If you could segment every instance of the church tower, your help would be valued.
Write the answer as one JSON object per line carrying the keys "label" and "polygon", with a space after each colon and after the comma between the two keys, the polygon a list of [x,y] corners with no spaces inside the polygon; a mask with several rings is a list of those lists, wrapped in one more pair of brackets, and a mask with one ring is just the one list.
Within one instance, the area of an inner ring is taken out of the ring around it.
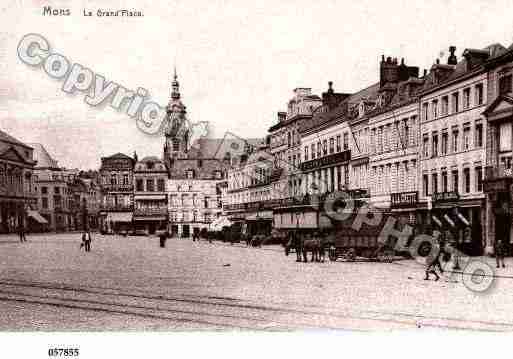
{"label": "church tower", "polygon": [[173,80],[171,84],[171,93],[169,102],[166,109],[167,113],[165,121],[165,133],[164,156],[164,160],[168,160],[180,158],[186,158],[189,145],[189,123],[186,117],[186,108],[181,101],[180,97],[179,83],[177,79],[176,67],[175,66]]}

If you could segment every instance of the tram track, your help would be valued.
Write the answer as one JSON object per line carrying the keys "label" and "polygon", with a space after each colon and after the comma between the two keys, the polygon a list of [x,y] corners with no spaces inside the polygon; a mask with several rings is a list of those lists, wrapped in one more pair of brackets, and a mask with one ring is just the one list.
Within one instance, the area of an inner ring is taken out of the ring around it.
{"label": "tram track", "polygon": [[[503,331],[513,329],[513,323],[494,322],[445,317],[432,317],[419,314],[385,312],[387,311],[334,311],[329,308],[316,306],[316,310],[312,310],[313,306],[303,305],[299,309],[297,303],[271,302],[267,305],[252,304],[240,299],[214,296],[167,295],[145,294],[120,290],[119,288],[101,287],[73,286],[62,283],[52,283],[6,280],[0,280],[0,301],[10,301],[101,312],[200,325],[206,329],[213,328],[248,330],[264,330],[321,329],[331,330],[344,329],[354,330],[358,328],[357,322],[392,324],[399,328],[418,328],[420,323],[425,327],[453,329]],[[479,329],[473,329],[467,325],[479,326]],[[327,326],[323,323],[334,323]]]}

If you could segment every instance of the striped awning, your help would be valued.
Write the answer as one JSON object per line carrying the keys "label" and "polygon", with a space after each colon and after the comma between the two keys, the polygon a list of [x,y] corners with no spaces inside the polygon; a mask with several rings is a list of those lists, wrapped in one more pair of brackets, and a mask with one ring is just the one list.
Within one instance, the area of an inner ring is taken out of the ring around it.
{"label": "striped awning", "polygon": [[133,216],[131,212],[109,212],[107,215],[106,221],[115,222],[131,222]]}
{"label": "striped awning", "polygon": [[48,224],[48,221],[38,212],[34,210],[28,210],[27,213],[28,217],[30,217],[34,219],[36,221],[41,224]]}

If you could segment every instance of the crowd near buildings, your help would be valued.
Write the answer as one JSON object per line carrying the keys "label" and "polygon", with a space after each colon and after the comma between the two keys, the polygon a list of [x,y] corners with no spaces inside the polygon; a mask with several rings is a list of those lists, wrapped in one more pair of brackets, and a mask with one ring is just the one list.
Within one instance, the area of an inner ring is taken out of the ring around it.
{"label": "crowd near buildings", "polygon": [[450,47],[447,59],[436,59],[430,69],[423,71],[405,60],[387,56],[381,57],[375,83],[356,92],[335,92],[332,81],[320,96],[312,93],[311,88],[296,88],[284,111],[278,111],[276,120],[270,121],[267,135],[260,139],[200,138],[191,143],[186,108],[182,101],[176,71],[172,81],[164,132],[162,156],[141,157],[119,153],[101,159],[99,170],[86,172],[61,168],[41,144],[25,144],[0,131],[0,228],[2,232],[13,231],[21,222],[36,230],[63,230],[91,228],[107,232],[154,232],[165,229],[180,237],[188,237],[209,229],[217,222],[238,223],[249,234],[270,234],[273,230],[330,228],[330,220],[318,205],[332,193],[342,191],[360,204],[367,204],[396,218],[399,226],[410,225],[418,232],[436,229],[450,233],[465,253],[475,255],[491,251],[496,239],[503,238],[513,241],[513,168],[513,44],[507,48],[497,43],[481,49],[466,48],[458,57],[454,46]]}

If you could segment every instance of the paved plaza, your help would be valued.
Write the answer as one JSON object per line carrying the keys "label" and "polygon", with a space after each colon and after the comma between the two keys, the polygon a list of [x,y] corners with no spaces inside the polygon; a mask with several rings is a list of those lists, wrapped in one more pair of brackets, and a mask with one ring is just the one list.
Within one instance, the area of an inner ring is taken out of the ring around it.
{"label": "paved plaza", "polygon": [[[296,263],[294,254],[286,258],[281,247],[247,248],[241,244],[169,239],[166,248],[159,248],[157,237],[128,237],[95,235],[90,254],[80,250],[80,233],[28,235],[28,243],[19,243],[15,236],[0,237],[0,330],[249,330],[330,329],[365,330],[416,329],[436,328],[505,331],[513,330],[513,303],[510,298],[513,287],[513,261],[507,260],[493,289],[483,294],[474,293],[463,285],[459,276],[454,280],[424,281],[424,268],[412,260],[399,260],[393,263],[355,262]],[[486,258],[491,264],[494,258]]]}

